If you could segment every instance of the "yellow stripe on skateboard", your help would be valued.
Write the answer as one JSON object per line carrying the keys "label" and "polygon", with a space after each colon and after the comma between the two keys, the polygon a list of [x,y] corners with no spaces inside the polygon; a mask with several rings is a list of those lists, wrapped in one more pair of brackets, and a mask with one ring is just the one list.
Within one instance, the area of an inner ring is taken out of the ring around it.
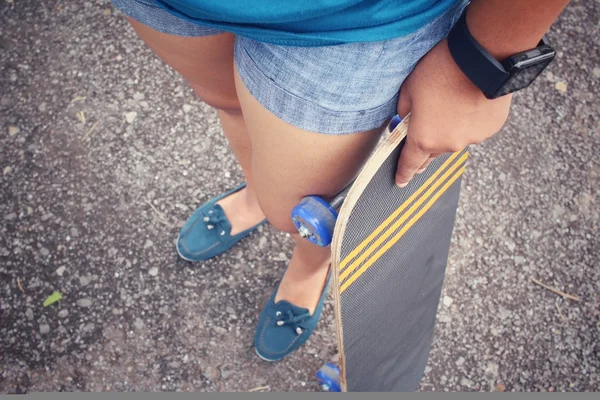
{"label": "yellow stripe on skateboard", "polygon": [[[447,166],[453,162],[460,152],[455,152],[446,161],[421,187],[381,224],[354,250],[345,258],[341,264],[340,270],[342,271],[340,275],[340,281],[344,280],[388,238],[394,231],[388,229],[399,215],[426,189],[428,190],[420,197],[416,201],[400,218],[393,226],[399,226],[409,218],[455,170],[467,160],[469,154],[465,152],[441,177],[431,184]],[[383,233],[375,242],[368,246],[370,241],[383,231]],[[358,258],[354,259],[363,249],[365,250]]]}
{"label": "yellow stripe on skateboard", "polygon": [[[342,293],[374,263],[410,229],[422,216],[447,190],[464,172],[466,167],[464,165],[455,173],[451,177],[434,196],[430,198],[420,211],[411,218],[401,230],[387,243],[378,250],[360,269],[341,285],[340,289],[340,293]],[[403,221],[399,220],[388,229],[388,232],[394,232],[401,226]]]}
{"label": "yellow stripe on skateboard", "polygon": [[[466,167],[464,165],[457,171],[452,176],[434,196],[430,198],[420,211],[411,218],[403,228],[387,243],[378,250],[360,269],[341,285],[340,292],[342,293],[355,281],[392,246],[406,233],[437,200],[441,195],[445,193],[450,186],[464,173]],[[401,226],[402,222],[399,220],[389,228],[388,232],[393,232]]]}
{"label": "yellow stripe on skateboard", "polygon": [[421,186],[393,213],[384,221],[366,238],[351,252],[341,262],[339,267],[342,272],[348,265],[369,243],[400,215],[400,213],[414,201],[445,169],[460,153],[460,151],[452,154],[432,175],[425,183]]}

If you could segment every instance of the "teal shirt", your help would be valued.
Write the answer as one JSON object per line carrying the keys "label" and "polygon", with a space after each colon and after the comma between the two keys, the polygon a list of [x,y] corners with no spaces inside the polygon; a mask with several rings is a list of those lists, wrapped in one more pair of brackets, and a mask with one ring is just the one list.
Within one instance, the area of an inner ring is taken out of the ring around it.
{"label": "teal shirt", "polygon": [[358,42],[378,41],[406,35],[414,32],[446,11],[459,0],[154,0],[157,5],[182,18],[202,25],[220,29],[260,41],[281,45],[302,46],[319,46]]}

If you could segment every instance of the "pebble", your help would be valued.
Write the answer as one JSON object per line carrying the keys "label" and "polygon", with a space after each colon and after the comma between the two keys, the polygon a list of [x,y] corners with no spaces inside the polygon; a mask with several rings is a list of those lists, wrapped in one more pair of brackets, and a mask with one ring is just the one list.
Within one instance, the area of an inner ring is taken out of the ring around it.
{"label": "pebble", "polygon": [[51,213],[47,213],[43,215],[40,218],[41,221],[46,221],[53,217],[53,214]]}
{"label": "pebble", "polygon": [[49,255],[50,253],[48,249],[43,247],[40,250],[40,254],[45,257]]}
{"label": "pebble", "polygon": [[154,243],[151,240],[147,239],[144,245],[144,249],[147,249],[153,247]]}
{"label": "pebble", "polygon": [[184,104],[183,107],[183,111],[186,113],[188,113],[190,110],[191,112],[192,106],[188,104]]}
{"label": "pebble", "polygon": [[460,382],[461,385],[467,387],[467,388],[471,388],[473,384],[474,383],[470,380],[466,378],[462,378]]}
{"label": "pebble", "polygon": [[11,137],[16,135],[20,132],[20,128],[17,126],[8,126],[8,133]]}
{"label": "pebble", "polygon": [[522,256],[515,256],[514,259],[515,264],[518,265],[524,264],[526,261],[526,259]]}
{"label": "pebble", "polygon": [[594,67],[592,71],[592,72],[594,76],[594,77],[599,78],[600,78],[600,67]]}
{"label": "pebble", "polygon": [[133,94],[133,98],[135,101],[139,101],[144,100],[145,96],[145,94],[140,92],[137,92]]}
{"label": "pebble", "polygon": [[215,368],[211,366],[207,366],[202,373],[203,376],[207,379],[214,381],[218,378],[218,370]]}
{"label": "pebble", "polygon": [[535,240],[535,239],[539,239],[542,235],[541,231],[533,230],[531,232],[531,238]]}
{"label": "pebble", "polygon": [[57,275],[62,277],[66,269],[66,267],[64,266],[62,266],[56,269],[56,273]]}
{"label": "pebble", "polygon": [[499,365],[495,363],[491,362],[488,362],[486,370],[487,373],[495,377],[497,377],[499,374]]}
{"label": "pebble", "polygon": [[516,246],[514,242],[508,241],[505,242],[507,248],[511,253],[515,250]]}
{"label": "pebble", "polygon": [[88,308],[92,305],[92,301],[91,300],[87,298],[82,298],[84,299],[78,299],[76,303],[79,307]]}
{"label": "pebble", "polygon": [[154,267],[153,267],[149,269],[148,273],[152,276],[154,277],[158,275],[158,268]]}
{"label": "pebble", "polygon": [[137,112],[133,111],[125,113],[125,118],[127,122],[131,124],[135,120],[137,116]]}
{"label": "pebble", "polygon": [[38,109],[41,112],[45,112],[47,108],[47,106],[45,102],[43,102],[39,104]]}
{"label": "pebble", "polygon": [[450,297],[448,296],[444,296],[443,299],[443,303],[446,307],[450,307],[452,304],[454,300]]}
{"label": "pebble", "polygon": [[10,213],[4,216],[5,221],[6,220],[10,220],[8,221],[15,219],[17,216],[17,214],[13,212],[14,213]]}
{"label": "pebble", "polygon": [[90,283],[91,279],[89,277],[85,276],[81,276],[79,279],[79,282],[81,286],[86,286]]}
{"label": "pebble", "polygon": [[41,324],[39,327],[40,334],[45,334],[49,333],[50,329],[50,326],[47,324]]}
{"label": "pebble", "polygon": [[263,249],[266,245],[268,241],[266,237],[265,238],[264,236],[259,239],[259,248]]}
{"label": "pebble", "polygon": [[138,330],[139,330],[143,329],[144,325],[144,323],[142,319],[140,318],[136,318],[134,322],[134,327]]}
{"label": "pebble", "polygon": [[465,362],[465,358],[463,357],[459,357],[456,361],[456,365],[458,366],[462,366]]}
{"label": "pebble", "polygon": [[69,311],[67,309],[63,309],[58,312],[59,319],[60,318],[65,318],[69,315]]}
{"label": "pebble", "polygon": [[450,316],[446,314],[442,314],[438,317],[438,321],[444,323],[448,323],[452,320]]}
{"label": "pebble", "polygon": [[558,81],[557,83],[556,81],[555,88],[556,90],[562,93],[566,93],[567,91],[567,83],[563,81]]}
{"label": "pebble", "polygon": [[4,167],[3,171],[3,175],[5,176],[11,172],[12,171],[12,167],[8,166],[7,166],[5,167]]}
{"label": "pebble", "polygon": [[570,222],[574,222],[578,220],[578,216],[575,214],[570,214],[568,218]]}
{"label": "pebble", "polygon": [[553,218],[558,219],[564,215],[566,211],[565,208],[557,204],[553,207],[552,214]]}
{"label": "pebble", "polygon": [[218,326],[214,326],[214,330],[219,334],[223,334],[227,332],[228,331],[224,328]]}
{"label": "pebble", "polygon": [[29,308],[28,308],[25,313],[26,316],[28,320],[33,320],[34,315],[33,314],[33,310]]}
{"label": "pebble", "polygon": [[512,314],[513,313],[509,310],[504,308],[505,307],[500,307],[498,313],[499,318],[503,320],[511,316]]}
{"label": "pebble", "polygon": [[221,371],[221,376],[223,379],[227,379],[234,374],[234,371],[228,368],[222,368]]}

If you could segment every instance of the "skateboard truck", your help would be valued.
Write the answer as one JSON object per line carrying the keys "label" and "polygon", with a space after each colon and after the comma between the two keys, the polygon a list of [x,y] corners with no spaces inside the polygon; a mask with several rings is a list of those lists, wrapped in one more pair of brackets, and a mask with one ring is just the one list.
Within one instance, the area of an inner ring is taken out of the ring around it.
{"label": "skateboard truck", "polygon": [[[298,230],[300,236],[322,247],[326,247],[330,245],[333,237],[333,233],[339,210],[353,182],[352,182],[328,201],[319,196],[308,196],[303,198],[294,208],[291,214],[292,220]],[[392,132],[401,121],[400,117],[396,115],[390,120],[389,129]]]}

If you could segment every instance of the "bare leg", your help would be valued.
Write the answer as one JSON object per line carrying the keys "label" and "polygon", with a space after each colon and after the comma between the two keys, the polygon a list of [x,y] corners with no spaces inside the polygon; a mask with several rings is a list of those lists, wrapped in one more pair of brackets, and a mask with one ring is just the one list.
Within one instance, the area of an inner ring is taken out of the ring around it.
{"label": "bare leg", "polygon": [[[277,229],[292,233],[296,232],[290,217],[292,208],[306,195],[319,195],[329,198],[347,185],[354,177],[374,147],[382,129],[349,135],[332,136],[305,131],[284,122],[271,113],[256,101],[248,91],[236,72],[236,84],[239,98],[252,144],[252,169],[256,191],[260,205],[269,220]],[[283,299],[314,311],[320,297],[327,274],[329,262],[329,248],[322,248],[294,235],[296,246],[289,266],[284,276],[276,297],[276,301]]]}
{"label": "bare leg", "polygon": [[[283,231],[296,233],[290,217],[291,210],[301,198],[308,194],[315,194],[327,197],[342,189],[354,176],[374,146],[379,136],[380,129],[352,135],[335,136],[321,135],[296,128],[280,120],[263,107],[250,95],[237,76],[234,84],[233,50],[234,36],[229,34],[194,38],[180,37],[163,34],[139,23],[131,21],[138,34],[165,62],[184,76],[203,101],[218,109],[222,124],[226,135],[248,182],[247,189],[220,201],[233,225],[232,235],[262,220],[264,212],[275,227]],[[297,305],[306,307],[313,311],[321,294],[328,268],[329,250],[311,244],[294,235],[297,244],[287,271],[281,283],[276,300],[285,299]]]}
{"label": "bare leg", "polygon": [[232,235],[249,228],[261,221],[264,217],[256,196],[251,168],[251,146],[235,88],[233,70],[233,51],[234,35],[228,33],[204,37],[183,37],[170,35],[159,32],[134,20],[129,20],[141,39],[166,63],[184,77],[202,100],[218,110],[224,132],[245,176],[247,184],[245,189],[223,199],[219,203],[225,211],[232,225]]}

